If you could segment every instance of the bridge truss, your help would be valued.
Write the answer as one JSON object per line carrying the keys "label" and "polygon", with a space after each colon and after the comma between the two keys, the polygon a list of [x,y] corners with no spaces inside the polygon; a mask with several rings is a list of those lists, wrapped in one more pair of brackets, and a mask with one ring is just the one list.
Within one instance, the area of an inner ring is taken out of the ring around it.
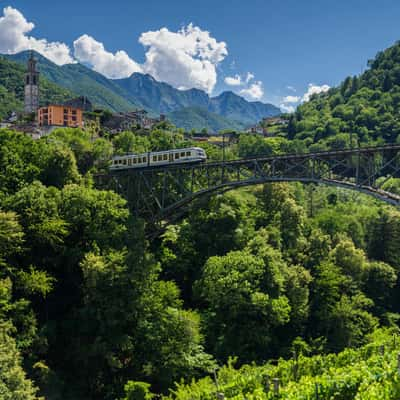
{"label": "bridge truss", "polygon": [[270,182],[295,181],[310,183],[333,185],[350,189],[369,194],[389,204],[400,206],[400,196],[381,189],[387,180],[400,175],[400,144],[383,146],[301,154],[294,154],[264,157],[221,162],[210,162],[201,164],[173,165],[157,168],[131,169],[95,176],[98,188],[112,189],[126,198],[131,209],[136,214],[155,224],[168,223],[181,215],[193,199],[213,193],[225,191],[233,188]]}

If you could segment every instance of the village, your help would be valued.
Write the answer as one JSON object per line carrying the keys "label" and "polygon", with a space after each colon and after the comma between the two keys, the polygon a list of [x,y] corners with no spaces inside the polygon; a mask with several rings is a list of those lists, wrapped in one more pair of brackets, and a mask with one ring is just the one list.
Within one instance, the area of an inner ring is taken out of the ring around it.
{"label": "village", "polygon": [[[37,62],[32,52],[27,62],[24,86],[24,112],[14,111],[0,123],[0,128],[10,128],[16,131],[22,132],[36,139],[46,136],[59,127],[78,128],[85,130],[89,130],[97,136],[106,133],[112,136],[125,131],[139,131],[145,135],[160,123],[168,123],[166,116],[161,113],[157,118],[144,109],[135,109],[131,111],[119,112],[111,112],[94,106],[87,96],[79,96],[60,103],[40,105],[39,97],[40,73],[37,68]],[[220,132],[210,132],[205,129],[197,131],[184,132],[185,136],[196,142],[209,142],[218,145],[228,142],[236,142],[239,132],[227,130]],[[259,135],[266,137],[273,137],[279,128],[286,125],[287,121],[279,117],[262,118],[259,123],[247,128],[244,133]]]}

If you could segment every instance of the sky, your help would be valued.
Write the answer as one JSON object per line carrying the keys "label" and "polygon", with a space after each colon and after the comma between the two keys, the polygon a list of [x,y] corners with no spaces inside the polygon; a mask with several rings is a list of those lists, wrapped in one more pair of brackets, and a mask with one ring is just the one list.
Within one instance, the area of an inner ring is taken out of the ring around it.
{"label": "sky", "polygon": [[166,82],[179,89],[199,88],[213,96],[230,89],[248,99],[272,103],[288,111],[317,92],[325,91],[341,82],[346,76],[359,74],[366,69],[368,60],[400,39],[400,0],[394,0],[229,0],[140,0],[83,0],[56,1],[52,0],[0,0],[0,53],[10,54],[33,48],[60,65],[79,61],[110,78],[125,78],[134,72],[149,73],[157,80]]}

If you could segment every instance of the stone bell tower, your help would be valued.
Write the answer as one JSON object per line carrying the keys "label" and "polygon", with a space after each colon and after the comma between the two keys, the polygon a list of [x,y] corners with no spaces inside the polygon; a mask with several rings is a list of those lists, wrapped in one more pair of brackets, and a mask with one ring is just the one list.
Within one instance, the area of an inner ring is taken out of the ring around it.
{"label": "stone bell tower", "polygon": [[31,52],[27,64],[27,71],[25,77],[25,90],[24,94],[25,96],[24,103],[24,107],[25,113],[32,113],[37,111],[39,107],[39,73],[36,69],[36,64],[37,62],[33,55],[33,52]]}

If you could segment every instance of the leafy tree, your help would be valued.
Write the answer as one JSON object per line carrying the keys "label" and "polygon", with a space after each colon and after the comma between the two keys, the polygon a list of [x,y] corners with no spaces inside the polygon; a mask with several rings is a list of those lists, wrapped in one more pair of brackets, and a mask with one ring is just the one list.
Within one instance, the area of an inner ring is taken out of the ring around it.
{"label": "leafy tree", "polygon": [[290,313],[290,307],[288,299],[278,288],[283,284],[279,265],[284,265],[279,253],[271,248],[264,247],[261,258],[244,251],[231,252],[222,257],[216,256],[209,259],[205,265],[202,278],[196,284],[198,294],[208,307],[205,316],[207,323],[208,338],[213,345],[213,353],[221,359],[225,359],[230,355],[239,356],[241,361],[259,360],[274,353],[271,347],[274,329],[288,322]]}
{"label": "leafy tree", "polygon": [[140,382],[128,381],[124,388],[126,396],[122,399],[120,400],[150,400],[154,397],[153,396],[149,391],[149,389],[150,385],[144,382]]}
{"label": "leafy tree", "polygon": [[22,366],[21,358],[16,346],[14,339],[11,336],[12,329],[9,323],[0,320],[0,391],[2,399],[7,400],[40,400],[36,395],[37,391],[32,382],[27,378]]}
{"label": "leafy tree", "polygon": [[146,137],[137,135],[130,131],[126,131],[119,134],[113,139],[113,143],[115,150],[117,154],[124,154],[132,152],[133,153],[144,153],[150,150],[151,145],[150,140]]}
{"label": "leafy tree", "polygon": [[371,222],[369,240],[369,253],[372,258],[386,262],[393,266],[398,270],[400,269],[400,249],[398,245],[400,242],[400,213],[397,211],[389,208],[380,210],[378,218],[377,218]]}
{"label": "leafy tree", "polygon": [[367,271],[367,276],[365,279],[363,287],[365,293],[369,298],[373,300],[375,313],[380,316],[385,310],[390,309],[393,304],[394,289],[396,285],[398,274],[396,270],[388,264],[381,262],[370,262]]}

